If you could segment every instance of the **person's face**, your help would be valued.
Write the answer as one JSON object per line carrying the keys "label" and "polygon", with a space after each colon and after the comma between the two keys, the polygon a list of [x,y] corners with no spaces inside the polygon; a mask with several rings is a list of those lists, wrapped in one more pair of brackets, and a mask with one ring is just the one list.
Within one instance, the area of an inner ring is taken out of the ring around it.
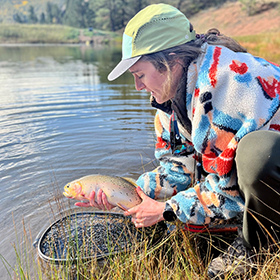
{"label": "person's face", "polygon": [[[130,67],[129,71],[131,72],[134,77],[136,90],[141,90],[145,89],[146,91],[151,93],[152,96],[156,99],[157,103],[161,104],[167,101],[175,96],[177,85],[178,79],[173,79],[174,86],[171,86],[171,90],[166,94],[164,90],[164,85],[167,79],[167,72],[160,73],[154,66],[151,62],[147,61],[142,61],[140,60]],[[172,70],[172,75],[177,74],[178,71]]]}

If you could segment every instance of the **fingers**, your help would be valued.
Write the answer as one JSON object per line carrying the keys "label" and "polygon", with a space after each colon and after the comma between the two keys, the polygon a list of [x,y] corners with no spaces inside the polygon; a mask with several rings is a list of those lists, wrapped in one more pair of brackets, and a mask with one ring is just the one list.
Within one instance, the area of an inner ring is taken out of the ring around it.
{"label": "fingers", "polygon": [[132,221],[133,223],[135,218],[136,220],[136,214],[138,213],[137,211],[138,207],[136,206],[127,210],[123,213],[125,217],[126,216],[132,216]]}
{"label": "fingers", "polygon": [[139,186],[137,186],[136,189],[136,191],[142,200],[146,197],[147,197],[147,196]]}
{"label": "fingers", "polygon": [[145,224],[141,223],[134,222],[135,227],[138,228],[142,228],[145,226],[143,225]]}
{"label": "fingers", "polygon": [[152,199],[145,195],[141,190],[137,190],[137,191],[142,198],[142,202],[138,205],[124,212],[125,217],[126,216],[131,216],[132,220],[136,227],[146,227],[151,226],[162,220],[164,220],[163,216],[163,212],[165,207],[165,202],[159,202]]}
{"label": "fingers", "polygon": [[135,224],[135,223],[140,224],[144,224],[145,220],[145,218],[140,219],[142,218],[138,219],[140,218],[136,219],[138,218],[132,218],[131,221],[132,222]]}
{"label": "fingers", "polygon": [[132,224],[133,222],[136,228],[140,228],[146,226],[144,225],[145,219],[144,217],[144,219],[140,219],[132,218],[131,220]]}
{"label": "fingers", "polygon": [[[106,194],[101,190],[103,189],[99,189],[95,195],[95,191],[92,191],[87,198],[90,201],[84,202],[77,202],[75,205],[79,207],[93,207],[97,208],[101,210],[110,210],[116,206],[111,204],[110,204],[107,199]],[[126,208],[125,210],[127,210]]]}
{"label": "fingers", "polygon": [[137,205],[129,209],[123,209],[125,210],[124,215],[127,216],[133,216],[140,213],[138,212],[141,211],[142,213],[141,208],[141,204],[140,204],[138,205]]}
{"label": "fingers", "polygon": [[96,198],[96,203],[94,200],[94,206],[98,208],[98,209],[105,210],[106,210],[105,207],[103,200],[105,198],[101,197],[104,195],[102,194],[106,195],[103,193],[102,189],[100,189],[97,191]]}
{"label": "fingers", "polygon": [[132,216],[131,221],[135,226],[137,228],[141,228],[145,226],[145,222],[146,218],[144,216],[143,218],[141,212],[143,211],[139,212],[138,206],[136,206],[124,212],[124,215],[127,216]]}
{"label": "fingers", "polygon": [[124,213],[125,216],[131,216],[136,214],[137,212],[137,206],[132,208],[131,208],[127,210],[126,208],[126,211]]}
{"label": "fingers", "polygon": [[105,210],[111,210],[114,206],[115,205],[111,205],[108,201],[106,196],[104,192],[102,192],[102,202],[105,207]]}
{"label": "fingers", "polygon": [[105,211],[106,210],[110,210],[115,207],[115,206],[109,203],[107,199],[106,194],[101,190],[103,189],[99,189],[97,193],[97,200],[96,198],[97,202],[98,208],[101,209]]}
{"label": "fingers", "polygon": [[96,201],[100,208],[104,208],[102,200],[102,195],[103,191],[100,189],[99,189],[96,196]]}
{"label": "fingers", "polygon": [[91,206],[94,207],[95,207],[96,203],[95,202],[95,191],[92,191],[89,196],[89,201]]}
{"label": "fingers", "polygon": [[105,193],[103,193],[102,189],[100,189],[96,192],[98,193],[96,195],[94,190],[89,194],[88,199],[90,201],[84,202],[77,202],[75,205],[79,207],[93,207],[97,208],[101,210],[110,210],[115,206],[110,205],[106,197]]}
{"label": "fingers", "polygon": [[91,207],[92,206],[89,201],[87,202],[79,202],[75,203],[75,206],[82,207]]}
{"label": "fingers", "polygon": [[89,201],[83,202],[79,202],[75,203],[75,206],[82,207],[94,207],[98,208],[100,207],[96,204],[95,199],[95,193],[96,192],[92,191],[89,196],[89,198],[88,196]]}

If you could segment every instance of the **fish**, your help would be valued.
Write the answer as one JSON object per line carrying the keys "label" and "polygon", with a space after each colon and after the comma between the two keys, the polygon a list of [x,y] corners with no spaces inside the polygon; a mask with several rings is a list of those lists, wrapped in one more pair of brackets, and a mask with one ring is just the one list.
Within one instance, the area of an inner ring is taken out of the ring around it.
{"label": "fish", "polygon": [[105,194],[109,203],[115,206],[117,206],[123,210],[127,210],[141,203],[142,200],[136,191],[137,184],[133,179],[129,178],[115,176],[101,175],[96,174],[94,175],[88,175],[81,178],[73,181],[65,185],[63,195],[68,198],[72,199],[81,200],[90,200],[90,193],[95,190],[95,200],[96,200],[97,193],[100,188]]}

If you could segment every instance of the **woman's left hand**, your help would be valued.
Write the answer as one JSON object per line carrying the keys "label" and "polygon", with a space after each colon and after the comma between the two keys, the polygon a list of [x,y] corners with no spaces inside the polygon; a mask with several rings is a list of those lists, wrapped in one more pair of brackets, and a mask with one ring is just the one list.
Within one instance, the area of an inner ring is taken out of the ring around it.
{"label": "woman's left hand", "polygon": [[136,190],[139,196],[141,197],[142,201],[140,204],[124,212],[124,215],[127,216],[131,215],[132,217],[131,221],[134,223],[137,228],[144,227],[152,226],[153,225],[160,221],[164,220],[163,216],[163,212],[165,207],[165,202],[159,202],[149,197],[142,191],[140,187],[137,187]]}

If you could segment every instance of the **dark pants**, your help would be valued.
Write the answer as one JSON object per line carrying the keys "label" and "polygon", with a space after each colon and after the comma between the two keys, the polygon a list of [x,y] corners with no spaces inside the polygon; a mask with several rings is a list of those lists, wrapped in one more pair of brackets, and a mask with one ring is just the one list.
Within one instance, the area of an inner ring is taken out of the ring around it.
{"label": "dark pants", "polygon": [[280,133],[272,131],[256,131],[249,134],[242,138],[238,146],[235,160],[237,169],[238,184],[245,201],[245,205],[243,223],[243,235],[244,245],[250,248],[254,247],[258,248],[267,244],[267,240],[271,240],[270,235],[278,241],[277,237],[280,230]]}

